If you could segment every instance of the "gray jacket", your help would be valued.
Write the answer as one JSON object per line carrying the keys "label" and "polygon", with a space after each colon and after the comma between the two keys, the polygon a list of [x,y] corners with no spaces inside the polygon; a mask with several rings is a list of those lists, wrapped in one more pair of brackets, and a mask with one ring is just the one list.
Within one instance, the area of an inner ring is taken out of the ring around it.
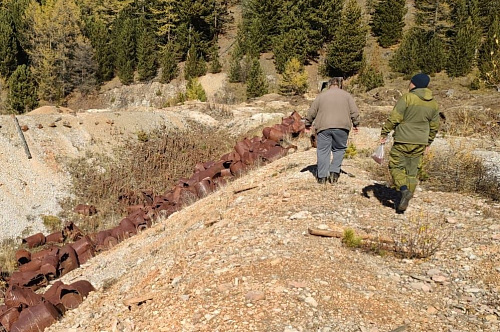
{"label": "gray jacket", "polygon": [[317,132],[327,129],[342,129],[351,130],[352,126],[357,127],[359,124],[359,111],[353,97],[347,92],[339,88],[332,87],[318,95],[311,106],[306,117],[306,126],[309,126],[313,124]]}

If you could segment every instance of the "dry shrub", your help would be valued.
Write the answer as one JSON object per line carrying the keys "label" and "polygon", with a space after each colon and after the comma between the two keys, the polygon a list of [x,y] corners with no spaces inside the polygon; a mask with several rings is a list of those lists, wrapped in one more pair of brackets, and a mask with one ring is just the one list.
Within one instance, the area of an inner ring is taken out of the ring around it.
{"label": "dry shrub", "polygon": [[[15,255],[16,250],[19,248],[14,239],[5,239],[0,242],[0,272],[2,273],[9,274],[15,270],[17,266]],[[1,276],[0,279],[1,281]]]}
{"label": "dry shrub", "polygon": [[205,113],[209,115],[213,118],[220,121],[221,120],[228,120],[233,118],[234,116],[228,105],[224,104],[220,104],[213,102],[211,102],[207,104],[206,108]]}
{"label": "dry shrub", "polygon": [[417,215],[411,215],[406,223],[403,221],[397,224],[393,230],[392,238],[394,242],[394,250],[397,255],[403,258],[413,259],[416,258],[426,258],[431,256],[443,246],[451,235],[451,229],[447,225],[444,220],[432,221],[428,215],[421,212]]}
{"label": "dry shrub", "polygon": [[481,158],[473,154],[472,150],[466,147],[460,145],[446,150],[428,154],[424,158],[422,171],[420,177],[429,188],[442,191],[473,193],[496,200],[500,200],[500,184],[493,174],[487,170]]}
{"label": "dry shrub", "polygon": [[444,113],[446,119],[442,126],[441,131],[449,135],[469,137],[469,136],[480,137],[487,137],[493,139],[500,139],[500,111],[497,109],[479,107],[458,107],[446,110]]}
{"label": "dry shrub", "polygon": [[142,190],[152,190],[154,194],[161,194],[173,187],[180,178],[191,176],[197,163],[217,160],[224,154],[231,150],[235,142],[227,132],[214,130],[196,123],[190,123],[188,129],[175,132],[162,132],[158,131],[150,133],[147,141],[130,141],[122,147],[118,147],[112,156],[102,154],[88,153],[85,157],[72,160],[68,165],[68,169],[72,177],[72,192],[74,198],[61,203],[66,212],[63,217],[75,216],[69,212],[77,204],[81,203],[94,205],[99,212],[97,216],[89,217],[81,217],[79,226],[88,231],[94,231],[111,226],[124,215],[126,206],[143,203]]}

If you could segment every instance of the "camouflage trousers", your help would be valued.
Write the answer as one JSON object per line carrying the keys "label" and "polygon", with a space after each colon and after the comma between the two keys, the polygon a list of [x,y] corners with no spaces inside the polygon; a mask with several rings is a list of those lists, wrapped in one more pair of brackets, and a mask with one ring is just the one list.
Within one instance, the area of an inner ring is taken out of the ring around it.
{"label": "camouflage trousers", "polygon": [[402,186],[406,185],[411,192],[414,192],[418,183],[417,176],[422,166],[423,155],[426,149],[426,145],[399,143],[394,143],[389,154],[389,170],[397,190]]}

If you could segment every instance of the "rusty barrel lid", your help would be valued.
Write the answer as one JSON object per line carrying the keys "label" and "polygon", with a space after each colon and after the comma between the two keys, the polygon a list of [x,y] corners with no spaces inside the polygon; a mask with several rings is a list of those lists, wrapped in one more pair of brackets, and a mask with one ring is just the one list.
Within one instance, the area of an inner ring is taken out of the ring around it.
{"label": "rusty barrel lid", "polygon": [[64,245],[59,251],[59,271],[61,276],[77,268],[78,268],[79,264],[78,263],[78,259],[75,251],[71,245],[69,244]]}
{"label": "rusty barrel lid", "polygon": [[46,236],[46,243],[63,243],[64,241],[63,231],[57,231]]}

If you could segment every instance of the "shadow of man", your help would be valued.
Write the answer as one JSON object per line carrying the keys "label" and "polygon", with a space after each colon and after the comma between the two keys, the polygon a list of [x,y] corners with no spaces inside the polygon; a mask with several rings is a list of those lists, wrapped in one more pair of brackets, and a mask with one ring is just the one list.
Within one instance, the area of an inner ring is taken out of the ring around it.
{"label": "shadow of man", "polygon": [[375,184],[367,186],[362,189],[363,196],[367,198],[371,198],[370,193],[372,193],[375,198],[377,198],[382,205],[395,209],[396,209],[396,203],[398,203],[400,199],[400,194],[396,190],[381,184],[375,183]]}
{"label": "shadow of man", "polygon": [[317,164],[313,165],[309,165],[301,170],[300,171],[301,173],[309,171],[315,178],[317,175]]}

